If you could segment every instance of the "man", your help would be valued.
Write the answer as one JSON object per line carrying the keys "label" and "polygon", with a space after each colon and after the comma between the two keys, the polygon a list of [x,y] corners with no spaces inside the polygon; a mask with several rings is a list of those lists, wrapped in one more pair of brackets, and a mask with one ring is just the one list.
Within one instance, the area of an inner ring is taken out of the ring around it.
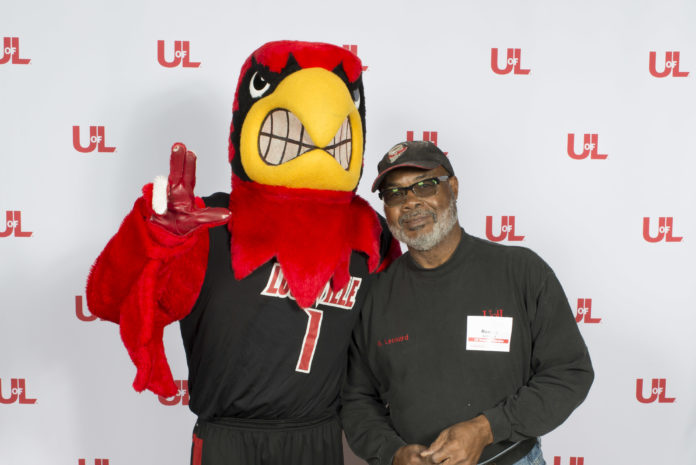
{"label": "man", "polygon": [[381,159],[372,191],[379,189],[390,232],[408,246],[408,253],[400,257],[373,283],[353,338],[347,379],[343,394],[342,421],[352,450],[371,464],[497,464],[544,464],[537,438],[559,426],[584,399],[594,378],[589,355],[559,282],[548,265],[528,249],[496,244],[470,236],[458,225],[456,203],[459,183],[446,156],[433,143],[417,141],[397,144]]}

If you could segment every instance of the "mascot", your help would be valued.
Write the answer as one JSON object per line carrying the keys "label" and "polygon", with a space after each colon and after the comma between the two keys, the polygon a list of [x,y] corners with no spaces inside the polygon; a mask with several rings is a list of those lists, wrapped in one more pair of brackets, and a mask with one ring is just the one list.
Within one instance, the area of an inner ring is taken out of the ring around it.
{"label": "mascot", "polygon": [[169,178],[149,184],[93,266],[87,284],[88,307],[95,315],[119,324],[122,340],[137,370],[133,386],[138,392],[147,389],[166,397],[177,392],[162,344],[163,327],[179,320],[189,371],[189,406],[198,417],[193,436],[192,464],[216,465],[229,464],[339,464],[343,462],[341,431],[337,415],[349,341],[372,276],[400,254],[399,246],[374,210],[355,193],[362,172],[365,134],[365,108],[361,61],[346,49],[323,43],[281,41],[264,44],[247,59],[241,70],[234,101],[229,150],[232,178],[231,194],[218,193],[203,199],[194,196],[196,156],[179,142],[172,147]]}

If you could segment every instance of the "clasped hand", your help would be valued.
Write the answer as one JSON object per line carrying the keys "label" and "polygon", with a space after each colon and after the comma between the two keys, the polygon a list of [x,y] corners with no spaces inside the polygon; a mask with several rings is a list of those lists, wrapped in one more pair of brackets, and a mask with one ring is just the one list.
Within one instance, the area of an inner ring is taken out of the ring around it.
{"label": "clasped hand", "polygon": [[393,460],[393,465],[418,465],[433,464],[460,465],[475,465],[485,446],[492,443],[493,437],[488,420],[482,414],[473,419],[455,424],[443,430],[432,444],[428,447],[417,444],[412,444],[404,446],[395,453]]}

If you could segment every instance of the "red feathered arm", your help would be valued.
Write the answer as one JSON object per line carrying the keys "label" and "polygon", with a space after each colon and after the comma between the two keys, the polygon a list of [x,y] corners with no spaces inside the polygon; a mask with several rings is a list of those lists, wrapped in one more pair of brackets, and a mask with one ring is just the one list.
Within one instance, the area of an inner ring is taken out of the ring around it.
{"label": "red feathered arm", "polygon": [[86,295],[89,309],[96,316],[120,324],[121,339],[138,371],[132,387],[138,392],[147,389],[167,397],[174,395],[177,391],[164,351],[162,340],[163,329],[166,325],[182,318],[189,313],[199,293],[204,278],[209,245],[207,229],[201,229],[187,236],[177,236],[148,221],[153,213],[151,207],[152,185],[148,184],[143,190],[144,196],[138,199],[117,233],[109,242],[94,264],[88,278]]}
{"label": "red feathered arm", "polygon": [[194,305],[204,280],[209,246],[208,228],[228,222],[229,214],[228,210],[206,208],[202,200],[193,196],[195,181],[195,155],[179,143],[172,148],[166,212],[158,216],[152,209],[153,185],[148,183],[143,189],[143,197],[139,198],[117,233],[110,241],[93,266],[87,282],[87,301],[91,312],[99,317],[119,324],[122,340],[138,370],[133,385],[138,392],[148,389],[160,395],[173,396],[177,391],[164,351],[162,340],[163,330],[166,325],[186,316]]}

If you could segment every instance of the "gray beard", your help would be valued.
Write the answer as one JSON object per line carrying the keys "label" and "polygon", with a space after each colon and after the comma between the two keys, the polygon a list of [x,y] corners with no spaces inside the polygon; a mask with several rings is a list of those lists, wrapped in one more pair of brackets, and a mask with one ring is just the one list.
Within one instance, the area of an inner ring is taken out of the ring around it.
{"label": "gray beard", "polygon": [[399,224],[388,223],[389,230],[396,239],[406,244],[408,248],[420,251],[426,251],[432,249],[442,241],[451,231],[457,223],[457,217],[456,200],[452,197],[447,208],[439,218],[432,212],[426,212],[432,215],[434,223],[431,232],[422,234],[414,238],[407,236],[403,230],[401,222],[408,218],[408,215],[415,216],[422,215],[423,211],[419,210],[403,216],[399,220]]}

